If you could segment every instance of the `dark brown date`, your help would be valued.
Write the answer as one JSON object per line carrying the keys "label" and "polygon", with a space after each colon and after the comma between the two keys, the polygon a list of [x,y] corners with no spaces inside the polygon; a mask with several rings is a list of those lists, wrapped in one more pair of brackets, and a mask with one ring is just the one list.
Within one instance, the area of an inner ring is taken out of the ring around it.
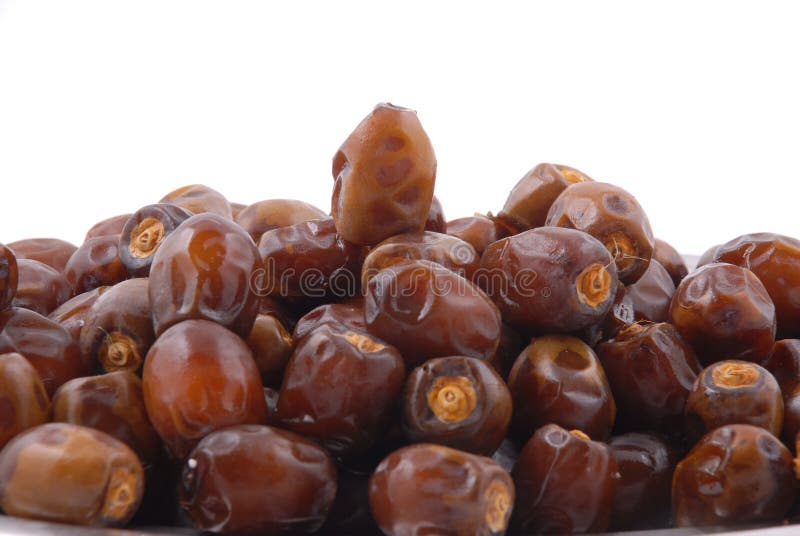
{"label": "dark brown date", "polygon": [[452,220],[447,223],[447,233],[468,243],[473,247],[478,255],[482,255],[488,246],[501,238],[501,234],[498,230],[496,224],[490,218],[480,215]]}
{"label": "dark brown date", "polygon": [[618,410],[617,417],[619,427],[624,430],[639,430],[646,429],[672,435],[681,435],[684,429],[684,412],[687,398],[701,368],[693,351],[673,326],[667,323],[653,324],[632,324],[620,331],[613,340],[599,344],[597,352],[609,381]]}
{"label": "dark brown date", "polygon": [[188,320],[179,323],[165,331],[151,347],[146,357],[143,372],[143,393],[148,416],[159,435],[174,456],[184,458],[200,440],[214,430],[238,424],[258,424],[266,421],[266,408],[260,375],[251,352],[239,336],[216,323],[205,320]]}
{"label": "dark brown date", "polygon": [[61,305],[48,315],[48,318],[58,324],[69,332],[75,343],[79,344],[80,333],[85,323],[85,318],[91,307],[101,294],[111,287],[104,286],[80,294],[68,300]]}
{"label": "dark brown date", "polygon": [[141,368],[144,357],[155,339],[151,315],[150,301],[148,297],[148,278],[137,278],[118,283],[99,296],[85,315],[83,327],[79,338],[82,360],[89,368],[94,369],[99,365],[106,373],[121,370],[136,372]]}
{"label": "dark brown date", "polygon": [[225,534],[254,535],[314,532],[323,524],[337,493],[336,468],[329,454],[322,448],[309,440],[290,432],[266,426],[246,425],[233,427],[210,434],[197,445],[184,463],[180,489],[180,505],[189,515],[196,528]]}
{"label": "dark brown date", "polygon": [[132,215],[129,213],[111,217],[101,221],[92,226],[87,232],[85,236],[84,241],[89,239],[112,235],[119,237],[126,222]]}
{"label": "dark brown date", "polygon": [[574,184],[565,189],[553,203],[547,216],[546,225],[571,228],[588,233],[598,239],[613,256],[616,264],[619,280],[628,285],[634,283],[644,274],[651,258],[654,245],[654,239],[648,218],[636,199],[626,191],[616,186],[605,183],[591,181]]}
{"label": "dark brown date", "polygon": [[248,232],[257,245],[262,235],[269,230],[296,225],[311,220],[317,220],[330,218],[325,212],[318,208],[302,201],[290,199],[271,199],[257,202],[245,207],[237,216],[235,221]]}
{"label": "dark brown date", "polygon": [[367,328],[371,333],[393,345],[401,352],[409,370],[430,358],[457,355],[487,359],[493,355],[499,343],[501,328],[500,313],[495,305],[477,286],[438,264],[420,260],[393,265],[381,271],[369,281],[365,301],[365,317]]}
{"label": "dark brown date", "polygon": [[93,429],[65,423],[49,423],[31,429],[14,438],[0,453],[0,506],[7,515],[63,523],[99,526],[122,526],[134,515],[141,501],[144,487],[144,475],[141,463],[135,453],[123,443],[104,433]]}
{"label": "dark brown date", "polygon": [[423,230],[431,206],[436,174],[436,159],[430,141],[414,111],[385,103],[378,105],[356,128],[344,142],[333,159],[332,172],[335,183],[332,198],[332,213],[338,231],[345,240],[362,245],[372,245],[401,232]]}
{"label": "dark brown date", "polygon": [[556,424],[548,424],[538,429],[522,449],[513,474],[518,494],[511,523],[517,534],[568,534],[588,532],[603,532],[608,528],[619,475],[617,465],[610,448],[605,444],[590,440],[580,431],[569,432]]}
{"label": "dark brown date", "polygon": [[680,281],[688,274],[688,269],[682,255],[672,246],[668,243],[655,237],[655,245],[652,256],[652,260],[658,261],[666,270],[669,274],[675,286],[679,285]]}
{"label": "dark brown date", "polygon": [[0,243],[0,311],[4,310],[11,306],[17,292],[18,280],[19,277],[17,260],[13,251]]}
{"label": "dark brown date", "polygon": [[327,304],[317,307],[299,319],[294,329],[293,340],[297,342],[317,328],[324,325],[339,327],[355,331],[366,331],[363,302],[359,300],[347,303]]}
{"label": "dark brown date", "polygon": [[129,276],[119,257],[119,235],[108,235],[103,237],[91,238],[83,243],[70,258],[64,269],[64,275],[72,287],[73,295],[80,294],[102,286],[110,286],[124,280]]}
{"label": "dark brown date", "polygon": [[246,340],[247,345],[251,350],[257,366],[260,372],[263,385],[278,388],[281,383],[285,369],[293,350],[293,343],[292,338],[278,318],[272,315],[266,315],[258,314],[250,334]]}
{"label": "dark brown date", "polygon": [[747,424],[764,428],[776,436],[780,436],[783,424],[783,398],[777,381],[766,369],[753,363],[734,360],[723,360],[708,366],[699,374],[687,399],[686,408],[688,436],[695,441],[707,432],[726,424]]}
{"label": "dark brown date", "polygon": [[434,194],[431,204],[425,223],[424,230],[439,233],[447,233],[447,225],[442,205],[439,199]]}
{"label": "dark brown date", "polygon": [[512,427],[517,437],[524,442],[540,427],[553,422],[568,429],[578,429],[599,441],[609,437],[615,419],[616,409],[614,398],[600,362],[592,349],[578,338],[562,335],[536,337],[520,354],[511,371],[508,381],[508,386],[512,396],[514,412]]}
{"label": "dark brown date", "polygon": [[514,483],[507,471],[491,459],[438,445],[428,444],[417,444],[394,451],[378,465],[370,481],[369,500],[373,516],[383,533],[395,536],[412,536],[422,534],[450,534],[456,536],[484,536],[505,534],[515,498]]}
{"label": "dark brown date", "polygon": [[244,337],[250,334],[259,306],[259,297],[251,286],[253,275],[263,266],[257,248],[246,232],[233,222],[215,214],[203,213],[187,219],[165,239],[155,256],[151,266],[149,281],[149,293],[155,331],[158,336],[175,323],[188,319],[203,319],[215,321]]}
{"label": "dark brown date", "polygon": [[580,182],[592,181],[592,179],[577,169],[566,166],[555,164],[541,163],[526,173],[513,188],[508,197],[502,210],[497,217],[506,226],[513,230],[514,234],[527,230],[544,226],[546,221],[549,209],[558,196],[570,185]]}
{"label": "dark brown date", "polygon": [[66,330],[48,318],[26,309],[18,308],[11,308],[0,312],[0,353],[17,352],[23,355],[38,372],[47,391],[51,396],[59,386],[71,379],[82,376],[88,373],[81,360],[79,347]]}
{"label": "dark brown date", "polygon": [[219,192],[207,186],[198,184],[194,184],[181,187],[169,193],[162,198],[158,203],[168,203],[176,205],[189,211],[194,214],[207,213],[213,213],[227,219],[232,219],[232,214],[231,207],[227,199]]}
{"label": "dark brown date", "polygon": [[524,332],[571,332],[599,322],[611,309],[617,289],[617,274],[613,259],[602,243],[585,233],[571,229],[544,227],[524,232],[495,242],[486,249],[481,261],[481,271],[475,279],[500,308],[504,321]]}
{"label": "dark brown date", "polygon": [[673,476],[672,491],[673,520],[678,527],[729,526],[781,521],[794,501],[796,484],[791,453],[771,434],[762,428],[743,424],[722,426],[705,435],[678,465]]}
{"label": "dark brown date", "polygon": [[769,354],[775,341],[776,327],[775,307],[766,290],[755,274],[746,268],[724,263],[713,263],[702,267],[688,275],[677,288],[670,306],[669,314],[670,320],[689,344],[694,348],[701,363],[707,365],[722,359],[739,359],[759,363]]}
{"label": "dark brown date", "polygon": [[30,259],[39,261],[50,266],[59,272],[63,272],[70,258],[78,248],[71,243],[55,238],[34,238],[21,240],[7,244],[8,249],[12,249],[17,259]]}
{"label": "dark brown date", "polygon": [[63,275],[51,267],[41,262],[29,259],[20,259],[17,261],[18,277],[17,290],[12,305],[32,310],[43,315],[47,315],[72,296],[72,288]]}
{"label": "dark brown date", "polygon": [[119,254],[122,263],[132,277],[146,277],[149,273],[154,255],[165,238],[175,230],[179,224],[193,215],[190,211],[175,205],[167,203],[161,203],[144,206],[128,217],[120,233]]}
{"label": "dark brown date", "polygon": [[647,269],[636,283],[626,286],[626,293],[632,303],[634,311],[635,321],[666,322],[669,316],[669,308],[676,288],[669,273],[658,261],[651,259]]}
{"label": "dark brown date", "polygon": [[782,393],[784,397],[789,396],[800,383],[800,340],[796,339],[783,339],[785,340],[776,341],[769,356],[763,361],[762,366],[766,369],[774,376],[780,387]]}
{"label": "dark brown date", "polygon": [[35,368],[19,353],[2,353],[0,357],[0,450],[14,437],[25,430],[49,421],[51,407],[49,398],[39,375]]}
{"label": "dark brown date", "polygon": [[512,415],[511,396],[503,380],[489,364],[478,359],[460,356],[449,356],[430,360],[413,370],[407,379],[402,401],[404,431],[411,442],[423,442],[440,444],[481,455],[490,456],[495,452],[505,437]]}
{"label": "dark brown date", "polygon": [[362,454],[374,444],[390,423],[391,416],[403,387],[405,369],[402,357],[397,350],[367,333],[321,326],[300,340],[287,365],[281,387],[276,416],[282,427],[315,439],[337,457],[346,458]]}
{"label": "dark brown date", "polygon": [[99,430],[121,441],[133,449],[144,463],[154,463],[159,453],[160,441],[147,416],[144,402],[141,379],[130,371],[119,371],[96,376],[77,378],[66,383],[60,387],[53,397],[53,421],[71,423]]}

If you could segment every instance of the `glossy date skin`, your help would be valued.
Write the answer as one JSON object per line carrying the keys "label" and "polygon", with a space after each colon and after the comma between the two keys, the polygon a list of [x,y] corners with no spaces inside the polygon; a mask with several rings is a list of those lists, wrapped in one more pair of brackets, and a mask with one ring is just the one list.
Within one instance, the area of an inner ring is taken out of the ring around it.
{"label": "glossy date skin", "polygon": [[739,359],[759,363],[769,354],[775,341],[776,327],[775,307],[764,286],[753,272],[735,265],[720,263],[713,263],[704,266],[688,275],[677,288],[670,306],[669,320],[678,330],[686,341],[694,348],[701,363],[707,365],[722,359]]}
{"label": "glossy date skin", "polygon": [[409,260],[424,260],[434,262],[471,281],[474,274],[480,264],[480,258],[472,246],[465,242],[450,235],[425,231],[427,232],[404,233],[388,238],[372,248],[364,260],[361,276],[362,287],[366,287],[369,280],[385,267]]}
{"label": "glossy date skin", "polygon": [[442,446],[422,443],[402,448],[392,453],[379,464],[370,480],[369,499],[373,516],[383,533],[395,536],[411,536],[425,533],[484,536],[505,534],[515,498],[514,483],[507,471],[491,459]]}
{"label": "glossy date skin", "polygon": [[578,429],[595,439],[602,440],[610,435],[616,413],[616,405],[607,379],[599,360],[593,350],[581,340],[570,336],[555,335],[536,338],[520,354],[512,369],[508,381],[508,386],[512,396],[514,412],[512,427],[515,435],[522,441],[526,441],[539,428],[549,423],[554,423],[569,429]]}
{"label": "glossy date skin", "polygon": [[654,239],[648,218],[636,199],[629,193],[621,188],[610,184],[591,181],[573,184],[563,191],[553,203],[547,216],[546,225],[570,228],[585,232],[597,238],[612,254],[616,263],[619,280],[628,285],[635,283],[644,273],[650,261],[654,245]]}
{"label": "glossy date skin", "polygon": [[516,534],[549,534],[595,532],[603,532],[608,528],[619,475],[616,461],[608,445],[588,439],[579,432],[570,432],[552,423],[540,428],[525,445],[521,452],[513,473],[517,489],[517,498],[511,525]]}
{"label": "glossy date skin", "polygon": [[647,269],[636,283],[626,286],[627,295],[631,301],[634,311],[634,317],[636,321],[664,322],[668,320],[670,304],[676,288],[669,273],[658,261],[651,259]]}
{"label": "glossy date skin", "polygon": [[282,380],[283,374],[293,350],[293,341],[291,336],[278,318],[272,315],[266,315],[258,314],[246,343],[251,350],[265,386],[279,387]]}
{"label": "glossy date skin", "polygon": [[125,224],[131,216],[132,214],[128,213],[110,217],[99,222],[98,222],[89,229],[86,234],[84,240],[111,235],[119,237]]}
{"label": "glossy date skin", "polygon": [[447,233],[447,225],[442,205],[439,199],[434,194],[425,224],[424,229],[426,231],[441,233]]}
{"label": "glossy date skin", "polygon": [[711,430],[727,424],[747,424],[762,427],[777,437],[782,433],[784,408],[783,399],[778,383],[769,371],[760,366],[750,362],[731,360],[723,360],[706,367],[699,375],[695,382],[687,400],[686,409],[688,433],[691,440],[695,440]]}
{"label": "glossy date skin", "polygon": [[481,262],[481,272],[476,278],[476,282],[494,301],[502,313],[504,321],[523,332],[572,332],[599,322],[611,309],[617,289],[617,273],[612,257],[601,243],[586,233],[570,229],[543,227],[518,234],[491,244],[484,253]]}
{"label": "glossy date skin", "polygon": [[231,221],[214,214],[198,214],[186,220],[166,238],[157,252],[151,266],[149,281],[149,293],[156,335],[163,333],[168,327],[187,319],[202,319],[215,321],[245,338],[250,333],[259,307],[259,297],[251,286],[253,275],[263,266],[257,248],[245,231]]}
{"label": "glossy date skin", "polygon": [[558,196],[570,185],[580,182],[593,181],[590,177],[577,169],[557,164],[542,163],[530,170],[514,187],[508,197],[502,210],[497,217],[504,225],[513,230],[513,234],[545,225],[549,209]]}
{"label": "glossy date skin", "polygon": [[367,333],[321,326],[300,341],[290,359],[284,375],[277,407],[276,418],[282,427],[316,440],[338,458],[347,458],[362,454],[372,446],[389,426],[391,416],[403,387],[405,368],[402,357],[397,350]]}
{"label": "glossy date skin", "polygon": [[77,378],[62,385],[53,397],[53,421],[76,424],[102,431],[124,443],[135,451],[144,464],[154,463],[159,453],[160,441],[147,416],[145,409],[141,379],[130,371],[119,371],[96,376]]}
{"label": "glossy date skin", "polygon": [[256,202],[246,207],[236,216],[235,221],[248,232],[257,245],[263,234],[270,230],[296,225],[307,221],[325,219],[330,218],[324,211],[303,201],[290,199],[272,199]]}
{"label": "glossy date skin", "polygon": [[323,524],[337,492],[336,468],[329,454],[315,443],[294,433],[267,426],[242,425],[211,433],[197,445],[184,463],[180,489],[180,505],[189,515],[196,528],[225,534],[252,535],[314,532]]}
{"label": "glossy date skin", "polygon": [[366,331],[366,325],[364,317],[364,309],[362,300],[344,303],[324,304],[314,309],[299,319],[293,331],[293,340],[298,341],[320,326],[327,325],[358,331]]}
{"label": "glossy date skin", "polygon": [[19,277],[17,260],[13,251],[5,245],[0,244],[0,311],[4,310],[10,307],[16,295]]}
{"label": "glossy date skin", "polygon": [[73,295],[80,294],[102,286],[110,286],[127,279],[128,274],[119,257],[119,237],[114,234],[89,239],[82,244],[70,258],[64,269],[64,275],[72,287]]}
{"label": "glossy date skin", "polygon": [[14,438],[0,453],[0,507],[9,515],[46,521],[93,526],[122,526],[134,515],[141,501],[144,487],[144,476],[142,466],[135,453],[123,443],[104,433],[92,429],[65,423],[49,423],[31,429]]}
{"label": "glossy date skin", "polygon": [[436,158],[430,141],[414,111],[384,103],[378,105],[356,128],[343,143],[333,159],[332,172],[335,181],[332,199],[332,214],[339,232],[344,239],[359,245],[372,245],[401,232],[423,230],[431,206],[436,174]]}
{"label": "glossy date skin", "polygon": [[682,256],[675,248],[668,243],[655,237],[655,246],[653,251],[652,260],[658,261],[666,270],[669,274],[675,286],[679,285],[681,280],[688,274],[688,269]]}
{"label": "glossy date skin", "polygon": [[503,380],[488,363],[474,358],[459,356],[451,356],[429,360],[409,374],[402,398],[403,424],[406,435],[411,442],[435,443],[486,456],[493,455],[505,437],[512,415],[511,396]]}
{"label": "glossy date skin", "polygon": [[48,395],[52,396],[56,389],[68,380],[82,376],[88,373],[81,360],[79,347],[66,330],[48,318],[26,309],[18,308],[11,308],[0,312],[0,353],[17,352],[23,355],[38,372],[47,391]]}
{"label": "glossy date skin", "polygon": [[148,295],[148,280],[144,278],[135,278],[116,284],[98,297],[86,314],[79,339],[82,359],[91,368],[101,367],[106,373],[120,370],[139,371],[144,358],[155,339]]}
{"label": "glossy date skin", "polygon": [[0,450],[10,440],[23,431],[48,421],[50,417],[50,401],[41,379],[37,371],[20,353],[0,353]]}
{"label": "glossy date skin", "polygon": [[155,253],[168,235],[172,233],[178,225],[193,215],[190,211],[175,205],[167,203],[160,203],[144,206],[129,216],[120,232],[119,255],[122,263],[132,277],[147,277]]}
{"label": "glossy date skin", "polygon": [[17,260],[18,280],[17,290],[12,305],[32,310],[43,315],[47,315],[67,300],[72,297],[72,288],[63,275],[51,267],[38,261],[27,259],[21,259]]}
{"label": "glossy date skin", "polygon": [[673,476],[672,493],[673,520],[678,527],[699,526],[729,526],[767,522],[779,522],[789,510],[795,498],[795,481],[791,454],[774,436],[762,428],[744,424],[722,426],[704,436],[678,465]]}
{"label": "glossy date skin", "polygon": [[[75,342],[79,344],[80,334],[85,322],[85,318],[91,307],[101,294],[111,287],[105,286],[80,294],[68,300],[61,305],[49,314],[48,318],[66,329]],[[90,367],[90,363],[86,363],[86,367]]]}
{"label": "glossy date skin", "polygon": [[783,339],[785,340],[776,341],[769,356],[763,361],[762,366],[770,372],[775,378],[778,383],[784,397],[787,397],[800,383],[800,340],[796,339]]}
{"label": "glossy date skin", "polygon": [[227,219],[232,219],[232,214],[231,207],[227,199],[219,192],[207,186],[198,184],[194,184],[181,187],[169,193],[162,198],[158,203],[168,203],[176,205],[189,211],[194,214],[207,213],[213,213]]}
{"label": "glossy date skin", "polygon": [[261,237],[258,248],[265,270],[259,290],[260,295],[323,298],[327,296],[341,298],[356,295],[359,289],[358,278],[365,253],[363,248],[342,239],[337,233],[333,220],[328,218],[307,221],[266,231]]}
{"label": "glossy date skin", "polygon": [[800,240],[774,233],[755,233],[741,236],[714,248],[711,262],[726,262],[747,268],[755,274],[764,286],[774,304],[777,318],[777,335],[778,339],[800,337]]}
{"label": "glossy date skin", "polygon": [[673,326],[667,323],[653,324],[633,324],[619,332],[614,339],[600,344],[597,348],[597,353],[610,383],[618,411],[617,416],[619,427],[624,430],[637,430],[648,429],[670,435],[681,434],[684,429],[684,413],[686,401],[701,368],[693,351]]}
{"label": "glossy date skin", "polygon": [[241,338],[218,324],[205,320],[186,320],[166,330],[151,347],[146,357],[143,372],[143,393],[148,416],[155,429],[173,456],[183,459],[199,441],[214,430],[238,424],[258,424],[266,421],[266,408],[260,374],[250,351]]}
{"label": "glossy date skin", "polygon": [[421,260],[396,264],[382,270],[369,281],[365,299],[365,318],[368,331],[396,347],[402,354],[408,368],[413,368],[430,358],[457,355],[486,359],[492,356],[498,345],[501,332],[500,312],[490,299],[477,287],[470,282],[438,264]]}
{"label": "glossy date skin", "polygon": [[503,237],[496,225],[490,218],[480,215],[476,215],[471,217],[458,218],[447,223],[447,233],[468,243],[475,249],[478,255],[482,255],[489,245]]}
{"label": "glossy date skin", "polygon": [[30,239],[25,239],[10,243],[6,245],[10,250],[11,248],[18,259],[30,259],[39,261],[50,266],[59,272],[63,272],[69,259],[78,248],[73,244],[57,238],[34,238]]}

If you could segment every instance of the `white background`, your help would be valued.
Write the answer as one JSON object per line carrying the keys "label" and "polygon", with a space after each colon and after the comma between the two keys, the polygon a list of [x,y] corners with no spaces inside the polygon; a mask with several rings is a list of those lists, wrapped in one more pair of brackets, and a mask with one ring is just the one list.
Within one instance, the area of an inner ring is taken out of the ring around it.
{"label": "white background", "polygon": [[201,182],[222,191],[231,200],[245,203],[276,197],[301,198],[328,210],[331,186],[330,161],[340,143],[377,102],[388,101],[417,109],[438,156],[437,192],[449,218],[500,209],[511,186],[530,168],[543,160],[571,165],[598,179],[616,183],[634,193],[648,213],[655,233],[685,252],[696,253],[741,233],[768,230],[797,236],[800,129],[800,16],[791,2],[549,2],[545,4],[410,2],[280,2],[66,1],[0,0],[0,242],[35,236],[55,236],[79,243],[90,225],[106,217],[135,210],[183,184]]}

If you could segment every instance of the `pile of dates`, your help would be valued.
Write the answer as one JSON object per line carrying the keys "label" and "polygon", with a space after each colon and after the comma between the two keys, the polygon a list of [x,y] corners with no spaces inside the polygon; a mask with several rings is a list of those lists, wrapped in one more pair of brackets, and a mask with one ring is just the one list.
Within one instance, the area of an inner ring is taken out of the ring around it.
{"label": "pile of dates", "polygon": [[500,212],[447,220],[434,193],[437,158],[414,111],[381,103],[358,125],[334,155],[331,213],[298,200],[272,199],[241,206],[206,186],[189,185],[132,212],[93,225],[80,247],[51,237],[21,240],[0,247],[0,506],[5,515],[92,526],[179,526],[225,534],[274,534],[501,535],[792,523],[800,512],[794,463],[800,420],[800,241],[776,234],[747,234],[707,250],[692,273],[674,248],[655,238],[643,208],[629,192],[564,165],[539,164],[514,186]]}

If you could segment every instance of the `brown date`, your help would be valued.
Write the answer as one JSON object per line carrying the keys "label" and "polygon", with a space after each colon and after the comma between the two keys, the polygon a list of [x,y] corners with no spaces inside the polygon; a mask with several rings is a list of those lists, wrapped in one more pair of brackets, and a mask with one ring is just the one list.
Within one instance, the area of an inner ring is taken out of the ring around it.
{"label": "brown date", "polygon": [[324,304],[310,311],[298,320],[293,333],[293,340],[297,342],[317,328],[324,325],[330,325],[356,331],[366,331],[363,302],[362,300],[344,303]]}
{"label": "brown date", "polygon": [[406,435],[412,442],[436,443],[481,455],[490,456],[497,450],[505,437],[512,415],[511,396],[503,380],[488,363],[474,358],[458,356],[431,359],[412,371],[408,377],[402,399],[403,424]]}
{"label": "brown date", "polygon": [[122,526],[134,515],[142,499],[144,484],[143,468],[136,454],[125,444],[102,432],[93,429],[66,423],[49,423],[31,429],[17,436],[0,453],[0,506],[7,515],[63,523],[98,526]]}
{"label": "brown date", "polygon": [[174,456],[184,458],[200,440],[214,430],[238,424],[258,424],[266,421],[266,407],[260,375],[251,352],[239,336],[216,323],[205,320],[186,320],[167,329],[151,347],[145,360],[143,372],[143,391],[148,417],[159,435]]}
{"label": "brown date", "polygon": [[439,233],[447,233],[447,226],[442,205],[439,199],[434,194],[431,204],[425,223],[424,230]]}
{"label": "brown date", "polygon": [[18,278],[19,277],[17,260],[13,251],[6,246],[0,243],[0,311],[4,310],[11,306],[17,292]]}
{"label": "brown date", "polygon": [[72,287],[73,295],[80,294],[102,286],[113,285],[126,279],[128,274],[119,257],[119,238],[116,234],[88,239],[80,246],[70,258],[64,269],[64,275]]}
{"label": "brown date", "polygon": [[219,192],[207,186],[198,184],[194,184],[181,187],[165,195],[159,202],[173,204],[185,209],[195,214],[206,213],[213,213],[227,219],[232,219],[232,213],[230,204],[226,198]]}
{"label": "brown date", "polygon": [[226,534],[251,535],[293,534],[314,532],[322,525],[330,509],[337,491],[335,466],[329,454],[317,444],[294,433],[266,426],[242,425],[211,433],[196,446],[184,463],[180,489],[180,503],[198,529]]}
{"label": "brown date", "polygon": [[662,322],[667,321],[669,314],[669,308],[676,289],[669,272],[657,261],[652,258],[646,270],[636,283],[626,286],[626,293],[632,303],[635,321]]}
{"label": "brown date", "polygon": [[788,396],[800,383],[800,340],[796,339],[785,339],[776,341],[768,357],[762,362],[762,366],[766,369],[774,376],[780,387],[782,393],[784,397]]}
{"label": "brown date", "polygon": [[682,255],[672,246],[668,243],[655,237],[655,244],[652,256],[652,260],[658,261],[666,270],[669,274],[675,286],[679,285],[680,281],[688,274],[688,269]]}
{"label": "brown date", "polygon": [[385,534],[395,536],[412,536],[422,534],[438,534],[486,536],[505,534],[515,498],[514,483],[507,471],[491,459],[438,445],[428,444],[416,444],[394,451],[379,464],[369,482],[369,500],[374,519]]}
{"label": "brown date", "polygon": [[51,267],[41,262],[29,259],[20,259],[17,261],[18,277],[17,290],[12,305],[32,310],[43,315],[47,315],[72,296],[72,288],[63,275]]}
{"label": "brown date", "polygon": [[330,217],[319,208],[302,201],[290,199],[270,199],[254,203],[241,210],[235,219],[238,224],[248,232],[257,245],[262,235],[269,230],[296,225],[311,220],[326,219]]}
{"label": "brown date", "polygon": [[475,216],[456,219],[448,222],[446,228],[448,234],[464,241],[471,245],[475,250],[478,255],[482,255],[488,246],[502,237],[495,223],[488,217],[476,214]]}
{"label": "brown date", "polygon": [[165,238],[175,230],[179,224],[193,215],[190,211],[175,205],[166,203],[148,205],[139,209],[128,218],[120,232],[119,255],[122,263],[132,277],[147,277],[155,254]]}
{"label": "brown date", "polygon": [[120,215],[114,216],[101,221],[92,226],[86,234],[84,240],[111,235],[119,237],[127,220],[133,215],[131,214],[122,214]]}
{"label": "brown date", "polygon": [[51,408],[50,401],[41,379],[35,368],[20,353],[2,353],[0,357],[0,450],[4,447],[11,439],[25,430],[44,423],[49,420]]}
{"label": "brown date", "polygon": [[401,232],[423,230],[431,206],[436,174],[436,158],[429,139],[413,110],[384,103],[378,105],[356,128],[344,142],[333,159],[332,172],[335,183],[332,198],[332,214],[338,231],[345,240],[362,245],[372,245]]}
{"label": "brown date", "polygon": [[548,213],[545,225],[571,228],[588,233],[598,239],[613,256],[616,264],[619,280],[628,285],[634,283],[644,274],[651,258],[654,245],[654,239],[648,218],[636,199],[626,191],[611,184],[590,181],[573,184],[566,188],[553,203]]}
{"label": "brown date", "polygon": [[30,259],[39,261],[50,266],[59,272],[63,272],[69,259],[77,249],[77,246],[63,240],[55,238],[33,238],[21,240],[7,244],[7,247],[13,251],[17,259]]}
{"label": "brown date", "polygon": [[283,374],[293,350],[293,341],[291,336],[278,318],[272,315],[266,315],[258,314],[246,342],[253,354],[254,359],[261,375],[264,386],[279,387],[282,380]]}
{"label": "brown date", "polygon": [[48,318],[66,329],[75,342],[79,343],[81,329],[85,323],[85,318],[91,307],[101,294],[111,287],[103,286],[92,290],[79,294],[65,302],[49,314]]}
{"label": "brown date", "polygon": [[166,238],[156,253],[151,266],[149,281],[149,293],[156,336],[162,333],[169,327],[185,319],[203,319],[215,321],[245,338],[250,332],[259,308],[259,297],[251,286],[253,275],[263,266],[257,248],[246,232],[233,222],[215,214],[203,213],[188,218]]}

